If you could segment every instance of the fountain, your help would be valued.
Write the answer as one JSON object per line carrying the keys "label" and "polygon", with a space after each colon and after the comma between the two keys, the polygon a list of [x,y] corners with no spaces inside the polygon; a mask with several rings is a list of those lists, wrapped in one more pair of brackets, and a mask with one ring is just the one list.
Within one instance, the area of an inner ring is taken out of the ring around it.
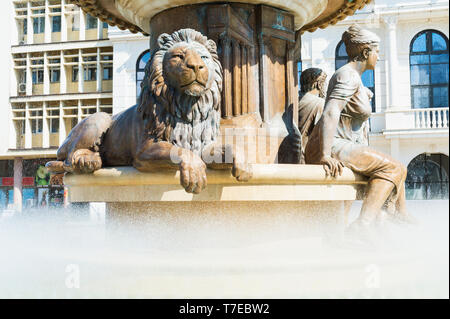
{"label": "fountain", "polygon": [[[149,34],[152,57],[162,45],[172,50],[176,39],[192,35],[206,47],[195,47],[209,59],[220,61],[221,68],[222,92],[211,100],[221,99],[220,107],[209,110],[220,118],[220,132],[211,137],[219,145],[231,145],[232,152],[224,150],[232,159],[201,165],[195,160],[200,154],[184,157],[174,146],[183,139],[165,146],[175,151],[161,161],[151,152],[132,153],[133,161],[113,156],[115,147],[125,150],[137,150],[138,145],[129,134],[160,122],[149,114],[145,123],[140,115],[130,124],[99,115],[83,130],[75,128],[60,151],[58,161],[50,164],[54,170],[68,170],[64,178],[72,202],[106,202],[106,225],[85,225],[58,213],[59,222],[48,216],[40,216],[31,222],[26,218],[0,224],[0,260],[1,296],[30,298],[45,297],[87,298],[92,297],[149,298],[331,298],[448,297],[448,213],[447,202],[432,208],[425,202],[410,202],[409,206],[425,213],[439,211],[421,230],[396,229],[395,238],[388,232],[380,239],[386,244],[380,249],[368,250],[366,246],[334,246],[347,223],[348,204],[359,197],[359,190],[367,184],[367,179],[346,168],[335,178],[328,177],[321,165],[298,165],[296,143],[290,140],[297,120],[298,89],[296,66],[302,33],[334,24],[370,1],[324,0],[292,1],[256,0],[220,2],[193,0],[75,0],[86,12],[122,29]],[[106,129],[114,139],[101,141],[104,154],[100,157],[98,140],[90,141],[83,139]],[[182,161],[193,171],[194,183],[182,181],[187,170]],[[154,92],[168,92],[156,75]],[[204,91],[196,85],[188,88],[202,96]],[[140,112],[135,106],[121,120]],[[68,157],[77,158],[77,163],[62,162]],[[246,154],[245,166],[238,156],[239,152]],[[84,144],[87,149],[74,149],[73,144]],[[152,95],[143,105],[150,103],[158,95]],[[208,185],[200,184],[204,172]],[[328,240],[324,246],[322,240],[324,233]]]}
{"label": "fountain", "polygon": [[[252,177],[241,178],[247,182],[240,182],[233,177],[232,164],[222,164],[220,169],[208,167],[206,173],[208,186],[199,193],[200,186],[193,192],[184,185],[187,192],[179,186],[180,174],[175,165],[146,164],[145,172],[126,166],[106,165],[90,174],[66,174],[64,181],[69,190],[70,202],[106,202],[107,221],[123,221],[124,217],[145,218],[156,214],[188,219],[195,214],[205,216],[214,212],[229,216],[237,214],[253,228],[263,220],[270,221],[274,214],[279,218],[284,215],[288,223],[304,224],[306,219],[319,219],[342,230],[346,223],[346,204],[356,199],[359,190],[366,182],[365,178],[345,168],[343,175],[336,178],[328,177],[320,165],[296,165],[298,151],[289,141],[297,122],[298,104],[297,62],[300,52],[301,33],[333,24],[360,9],[369,1],[311,0],[285,3],[277,0],[217,3],[209,1],[166,1],[78,0],[74,2],[90,14],[120,28],[150,35],[150,46],[152,57],[158,51],[161,33],[170,34],[188,28],[198,31],[216,44],[218,57],[223,71],[221,82],[220,133],[217,139],[224,145],[230,145],[234,153],[242,153],[248,167],[242,171]],[[109,144],[123,144],[127,141],[115,141]]]}

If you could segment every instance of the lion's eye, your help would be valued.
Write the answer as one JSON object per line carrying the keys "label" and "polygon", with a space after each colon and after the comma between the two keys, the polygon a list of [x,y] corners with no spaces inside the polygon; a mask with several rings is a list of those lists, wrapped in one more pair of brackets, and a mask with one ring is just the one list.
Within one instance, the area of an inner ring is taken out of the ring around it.
{"label": "lion's eye", "polygon": [[182,59],[185,57],[183,55],[179,54],[174,54],[173,57],[176,58]]}
{"label": "lion's eye", "polygon": [[201,59],[206,60],[204,59],[208,59],[208,56],[201,56]]}

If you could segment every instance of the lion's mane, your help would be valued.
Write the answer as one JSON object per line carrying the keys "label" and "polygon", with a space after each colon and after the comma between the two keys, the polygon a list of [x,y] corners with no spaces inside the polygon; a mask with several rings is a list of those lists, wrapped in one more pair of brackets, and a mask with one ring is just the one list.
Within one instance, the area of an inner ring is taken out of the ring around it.
{"label": "lion's mane", "polygon": [[[142,114],[148,136],[156,141],[166,141],[183,148],[188,149],[199,155],[203,147],[215,141],[219,133],[220,111],[222,84],[222,68],[217,53],[216,44],[198,32],[192,29],[183,29],[170,34],[162,34],[158,39],[158,47],[145,68],[145,74],[138,103],[139,110]],[[197,42],[206,47],[212,56],[214,68],[208,70],[214,74],[211,88],[199,97],[190,96],[177,91],[166,82],[163,75],[163,61],[165,53],[177,42]]]}

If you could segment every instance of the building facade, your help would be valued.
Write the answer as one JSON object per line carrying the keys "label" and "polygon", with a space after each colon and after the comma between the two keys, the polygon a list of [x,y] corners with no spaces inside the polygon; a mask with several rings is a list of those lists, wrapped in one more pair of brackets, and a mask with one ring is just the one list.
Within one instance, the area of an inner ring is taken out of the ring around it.
{"label": "building facade", "polygon": [[101,111],[112,114],[113,62],[113,47],[108,38],[108,25],[86,14],[67,0],[16,0],[7,2],[8,9],[4,14],[4,18],[9,22],[8,45],[2,52],[2,63],[7,63],[5,70],[11,71],[3,77],[10,77],[5,85],[8,89],[8,108],[2,108],[2,140],[0,146],[0,208],[5,208],[11,205],[20,210],[21,206],[34,207],[61,203],[63,190],[60,178],[50,179],[44,167],[46,161],[56,157],[56,150],[74,126],[85,117],[96,112]]}
{"label": "building facade", "polygon": [[[0,117],[3,138],[0,142],[0,177],[6,182],[0,186],[0,209],[14,202],[16,208],[29,202],[38,206],[46,187],[38,185],[37,169],[47,160],[55,157],[57,148],[77,122],[98,110],[115,114],[135,104],[143,77],[145,64],[150,57],[148,37],[110,27],[86,14],[67,0],[10,0],[4,31],[9,29],[7,45],[3,41],[1,53],[4,70],[11,70],[9,76],[0,88],[4,102]],[[413,199],[448,198],[448,116],[448,70],[449,28],[448,24],[449,2],[441,0],[414,0],[405,2],[382,0],[375,0],[361,11],[334,26],[303,34],[299,72],[310,67],[321,67],[330,77],[336,69],[346,63],[346,52],[340,36],[351,24],[356,23],[376,33],[381,40],[379,61],[375,70],[363,74],[363,83],[374,92],[373,109],[369,142],[372,147],[389,154],[408,166],[407,197]]]}

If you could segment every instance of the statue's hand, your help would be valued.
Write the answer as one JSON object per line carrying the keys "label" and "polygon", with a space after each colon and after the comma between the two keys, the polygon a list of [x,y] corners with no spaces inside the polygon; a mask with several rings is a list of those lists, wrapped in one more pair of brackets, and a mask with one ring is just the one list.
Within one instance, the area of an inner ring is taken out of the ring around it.
{"label": "statue's hand", "polygon": [[180,182],[184,189],[189,193],[199,194],[207,185],[206,170],[206,166],[202,159],[198,156],[192,153],[188,155],[190,156],[183,157],[179,165],[180,171]]}
{"label": "statue's hand", "polygon": [[335,177],[339,174],[340,175],[342,175],[343,170],[344,166],[342,162],[329,156],[325,156],[320,159],[320,160],[318,164],[322,164],[325,170],[327,176]]}

